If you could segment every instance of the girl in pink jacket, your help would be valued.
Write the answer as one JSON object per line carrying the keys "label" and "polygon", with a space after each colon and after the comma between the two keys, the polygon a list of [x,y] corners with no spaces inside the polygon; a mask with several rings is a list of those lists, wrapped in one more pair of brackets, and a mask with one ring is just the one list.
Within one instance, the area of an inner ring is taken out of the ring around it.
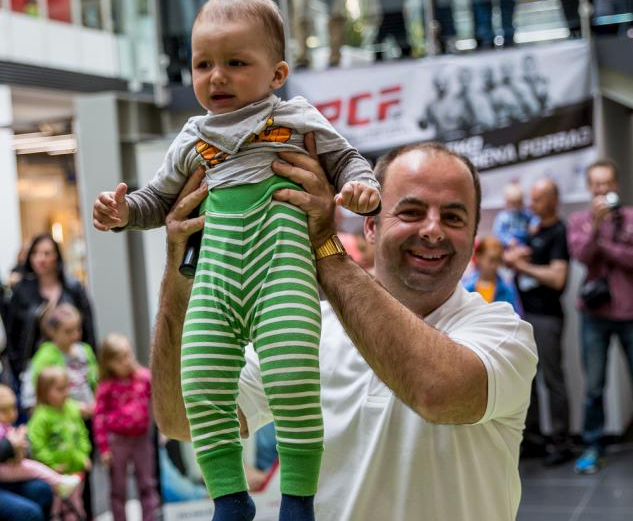
{"label": "girl in pink jacket", "polygon": [[105,339],[99,350],[99,360],[100,378],[97,390],[93,426],[94,439],[104,465],[109,467],[111,490],[111,508],[114,521],[125,521],[125,509],[127,485],[127,466],[129,461],[133,461],[144,521],[154,521],[159,503],[156,487],[154,449],[152,441],[150,411],[151,386],[149,370],[139,365],[134,356],[130,342],[125,336],[111,332]]}

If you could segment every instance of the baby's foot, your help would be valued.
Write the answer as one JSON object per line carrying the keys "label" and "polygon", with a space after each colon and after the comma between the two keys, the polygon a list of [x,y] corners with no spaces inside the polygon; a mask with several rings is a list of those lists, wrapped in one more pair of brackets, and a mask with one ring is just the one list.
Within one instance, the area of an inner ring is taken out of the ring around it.
{"label": "baby's foot", "polygon": [[212,521],[253,521],[256,511],[255,506],[251,498],[247,492],[240,492],[238,493],[230,494],[223,496],[214,499],[214,505],[215,509]]}

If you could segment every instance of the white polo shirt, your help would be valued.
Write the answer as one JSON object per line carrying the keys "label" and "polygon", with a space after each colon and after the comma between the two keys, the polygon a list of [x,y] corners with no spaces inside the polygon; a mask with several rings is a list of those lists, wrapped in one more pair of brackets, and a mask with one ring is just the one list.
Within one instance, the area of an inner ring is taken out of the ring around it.
{"label": "white polo shirt", "polygon": [[[322,405],[324,418],[325,445],[315,509],[318,521],[507,521],[515,519],[520,497],[520,481],[518,471],[519,446],[530,396],[531,383],[536,371],[537,354],[531,326],[516,315],[508,303],[487,304],[479,294],[467,292],[460,284],[452,296],[439,308],[424,319],[426,323],[444,332],[453,340],[471,349],[480,357],[488,372],[488,401],[485,413],[478,423],[470,425],[437,425],[426,421],[401,402],[378,378],[352,344],[328,303],[323,303],[323,328],[320,350]],[[247,352],[247,364],[242,372],[238,402],[247,418],[251,433],[272,419],[263,390],[256,356],[250,348]]]}

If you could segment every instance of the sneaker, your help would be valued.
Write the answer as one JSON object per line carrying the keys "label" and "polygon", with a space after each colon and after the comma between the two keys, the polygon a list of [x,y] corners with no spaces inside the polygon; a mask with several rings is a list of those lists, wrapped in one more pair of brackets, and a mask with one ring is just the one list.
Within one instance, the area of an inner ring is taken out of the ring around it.
{"label": "sneaker", "polygon": [[597,472],[602,465],[602,458],[600,452],[594,448],[589,448],[583,452],[583,454],[575,461],[574,471],[578,474],[593,474]]}
{"label": "sneaker", "polygon": [[69,475],[63,475],[59,483],[55,487],[55,492],[63,499],[68,498],[77,488],[81,482],[81,476],[74,474]]}

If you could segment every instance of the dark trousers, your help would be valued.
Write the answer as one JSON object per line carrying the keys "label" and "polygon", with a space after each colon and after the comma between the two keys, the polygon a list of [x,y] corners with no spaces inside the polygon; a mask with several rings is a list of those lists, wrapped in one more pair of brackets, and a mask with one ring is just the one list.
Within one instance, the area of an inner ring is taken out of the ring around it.
{"label": "dark trousers", "polygon": [[628,361],[630,373],[633,377],[633,321],[615,321],[593,316],[587,313],[581,313],[581,320],[582,356],[586,382],[585,386],[584,411],[583,440],[587,445],[591,445],[601,448],[605,420],[603,399],[606,376],[607,358],[610,341],[613,334],[618,337]]}
{"label": "dark trousers", "polygon": [[[472,5],[475,30],[475,37],[480,44],[492,44],[495,36],[492,24],[493,7],[491,0],[474,0]],[[515,0],[500,0],[499,4],[501,16],[501,22],[504,39],[504,45],[512,45],[514,33],[513,17],[515,5]]]}
{"label": "dark trousers", "polygon": [[38,480],[31,480],[15,483],[2,483],[0,486],[0,521],[44,521],[50,519],[50,512],[53,499],[53,494],[49,485],[42,481]]}
{"label": "dark trousers", "polygon": [[135,437],[111,435],[109,439],[112,461],[110,468],[111,500],[111,508],[114,521],[125,521],[125,506],[127,497],[127,471],[129,462],[133,463],[135,472],[136,482],[139,493],[143,516],[143,521],[155,521],[159,504],[157,489],[154,448],[150,430],[148,434]]}
{"label": "dark trousers", "polygon": [[[552,426],[552,437],[555,443],[564,441],[567,437],[569,432],[569,413],[568,400],[564,374],[562,368],[562,350],[561,343],[563,327],[563,317],[530,313],[526,313],[525,319],[532,324],[539,357],[538,370],[543,376],[548,393],[550,411]],[[541,434],[539,414],[538,398],[536,388],[536,379],[533,380],[531,395],[531,400],[526,419],[526,434]]]}

